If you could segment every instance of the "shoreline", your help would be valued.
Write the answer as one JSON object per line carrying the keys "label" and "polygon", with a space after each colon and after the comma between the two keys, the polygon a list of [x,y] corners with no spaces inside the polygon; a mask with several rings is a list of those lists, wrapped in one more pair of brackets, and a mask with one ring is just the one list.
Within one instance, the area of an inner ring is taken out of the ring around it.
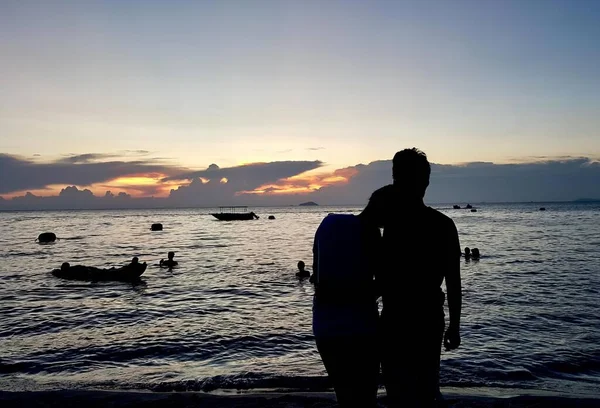
{"label": "shoreline", "polygon": [[[160,392],[133,390],[75,390],[66,389],[47,391],[0,391],[0,405],[5,408],[40,407],[59,407],[63,408],[84,406],[88,408],[111,406],[129,408],[168,407],[181,408],[194,406],[210,408],[222,407],[227,408],[276,407],[280,408],[315,407],[324,408],[337,406],[334,393],[329,391],[315,392],[265,390],[201,392]],[[512,408],[580,407],[585,408],[600,407],[600,395],[569,395],[546,391],[515,389],[464,388],[442,388],[442,390],[449,407],[499,408],[501,407]],[[380,407],[387,407],[385,393],[381,391],[378,398]]]}

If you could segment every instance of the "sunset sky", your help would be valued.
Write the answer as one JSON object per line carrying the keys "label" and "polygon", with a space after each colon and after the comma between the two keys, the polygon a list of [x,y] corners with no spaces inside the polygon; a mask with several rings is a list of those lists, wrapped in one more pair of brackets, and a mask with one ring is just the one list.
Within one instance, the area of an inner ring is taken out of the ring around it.
{"label": "sunset sky", "polygon": [[[390,159],[397,150],[415,145],[425,151],[432,162],[442,164],[489,162],[500,164],[586,158],[595,163],[600,156],[600,1],[507,0],[435,1],[253,1],[9,1],[0,1],[0,197],[9,198],[30,191],[37,195],[55,195],[68,184],[91,189],[94,194],[125,192],[133,196],[168,196],[171,189],[207,180],[252,194],[317,191],[320,187],[346,183],[361,170],[353,166]],[[258,172],[254,183],[231,184],[243,165]]]}

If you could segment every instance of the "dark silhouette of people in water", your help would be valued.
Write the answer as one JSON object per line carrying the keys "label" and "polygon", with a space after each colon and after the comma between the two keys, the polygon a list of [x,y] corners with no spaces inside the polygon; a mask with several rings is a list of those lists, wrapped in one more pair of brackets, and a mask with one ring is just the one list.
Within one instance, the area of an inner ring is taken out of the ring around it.
{"label": "dark silhouette of people in water", "polygon": [[464,255],[465,259],[470,259],[471,257],[471,251],[469,247],[465,247],[464,251]]}
{"label": "dark silhouette of people in water", "polygon": [[143,274],[146,268],[146,262],[140,264],[137,257],[134,257],[129,264],[118,268],[112,267],[108,269],[103,269],[91,266],[79,265],[71,266],[67,261],[62,264],[60,269],[56,269],[51,272],[54,276],[61,278],[68,279],[88,281],[135,281]]}
{"label": "dark silhouette of people in water", "polygon": [[480,252],[478,248],[473,248],[471,256],[473,260],[479,260],[480,256]]}
{"label": "dark silhouette of people in water", "polygon": [[300,279],[309,278],[311,277],[310,271],[306,270],[305,268],[305,264],[303,261],[299,261],[297,264],[298,272],[296,273],[296,277]]}
{"label": "dark silhouette of people in water", "polygon": [[178,262],[174,260],[175,253],[173,251],[169,251],[171,252],[168,252],[168,258],[166,261],[163,259],[160,260],[159,265],[160,267],[173,268],[173,267],[178,265]]}
{"label": "dark silhouette of people in water", "polygon": [[348,214],[329,214],[322,221],[316,232],[313,247],[313,275],[315,286],[315,293],[313,301],[313,332],[318,350],[329,377],[333,385],[339,407],[360,407],[369,408],[376,407],[379,369],[379,360],[377,340],[378,308],[376,300],[377,294],[374,277],[377,267],[377,252],[381,237],[379,228],[375,225],[370,225],[365,217]]}
{"label": "dark silhouette of people in water", "polygon": [[[431,169],[425,153],[413,148],[400,151],[393,158],[393,184],[381,188],[373,193],[363,213],[378,226],[384,229],[382,242],[383,258],[388,266],[379,270],[377,277],[382,296],[380,352],[383,378],[390,406],[436,406],[443,399],[439,391],[439,369],[442,342],[446,350],[456,349],[460,344],[461,287],[460,266],[461,249],[457,230],[453,221],[442,213],[425,205],[423,199],[429,183]],[[445,330],[444,305],[445,295],[441,287],[444,280],[446,284],[449,313],[449,327]]]}

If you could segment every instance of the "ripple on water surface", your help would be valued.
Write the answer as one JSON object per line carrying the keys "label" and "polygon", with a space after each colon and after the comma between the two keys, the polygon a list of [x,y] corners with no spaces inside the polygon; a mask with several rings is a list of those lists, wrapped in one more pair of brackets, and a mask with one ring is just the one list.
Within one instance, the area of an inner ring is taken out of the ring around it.
{"label": "ripple on water surface", "polygon": [[[360,208],[271,208],[267,211],[277,219],[226,223],[213,220],[208,210],[154,210],[0,213],[0,292],[0,368],[2,389],[16,389],[26,380],[34,381],[37,387],[71,387],[144,388],[156,390],[211,390],[217,388],[322,388],[328,385],[311,332],[312,285],[295,280],[296,262],[312,263],[312,240],[319,221],[329,212],[358,212]],[[600,388],[600,312],[597,300],[600,289],[600,256],[597,224],[599,209],[587,204],[544,204],[548,211],[538,212],[539,203],[516,205],[478,205],[477,213],[443,207],[442,211],[453,218],[460,233],[462,246],[479,247],[484,255],[480,261],[461,262],[464,290],[463,343],[460,350],[442,353],[442,383],[447,385],[516,387],[588,392]],[[124,265],[135,255],[149,264],[140,284],[70,282],[54,278],[49,272],[65,261],[101,267]],[[169,271],[156,265],[172,249],[181,265]],[[61,240],[47,246],[34,243],[41,231],[54,231]],[[151,232],[149,226],[156,221],[164,224],[164,231]]]}

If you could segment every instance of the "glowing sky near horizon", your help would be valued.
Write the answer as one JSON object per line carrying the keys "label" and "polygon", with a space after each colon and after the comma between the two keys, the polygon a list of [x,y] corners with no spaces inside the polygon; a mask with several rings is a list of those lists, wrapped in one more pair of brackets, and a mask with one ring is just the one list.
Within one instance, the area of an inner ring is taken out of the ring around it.
{"label": "glowing sky near horizon", "polygon": [[503,162],[535,156],[600,156],[600,1],[283,1],[116,1],[2,1],[0,7],[0,152],[28,157],[54,158],[67,154],[100,153],[143,149],[174,164],[197,169],[216,163],[222,167],[281,160],[322,160],[329,170],[391,157],[401,147],[420,146],[436,164],[481,161]]}

